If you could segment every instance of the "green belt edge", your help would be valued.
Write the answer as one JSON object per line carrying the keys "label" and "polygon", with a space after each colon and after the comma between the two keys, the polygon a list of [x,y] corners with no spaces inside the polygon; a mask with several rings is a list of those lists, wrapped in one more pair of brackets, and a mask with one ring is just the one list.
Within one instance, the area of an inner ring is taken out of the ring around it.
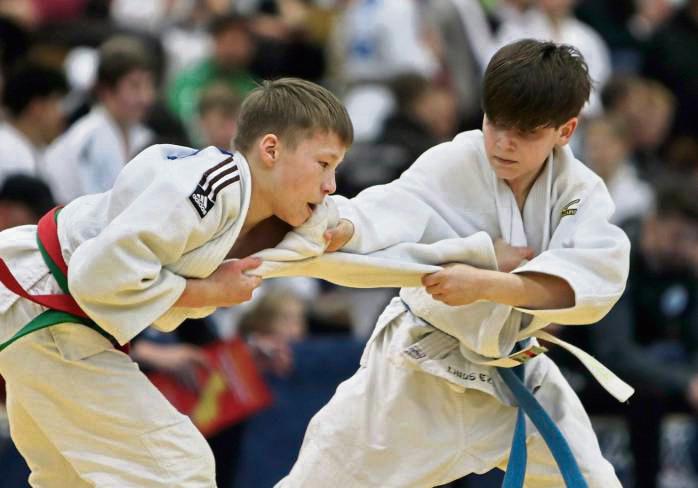
{"label": "green belt edge", "polygon": [[[115,347],[119,345],[117,340],[93,321],[89,319],[65,312],[50,309],[43,312],[25,325],[8,340],[0,344],[0,351],[2,351],[14,342],[23,337],[29,334],[53,325],[64,323],[80,324],[88,327],[99,333],[110,341]],[[67,278],[53,261],[40,240],[37,233],[37,243],[43,259],[50,271],[64,293],[70,295],[68,287]],[[59,211],[54,214],[57,221]]]}

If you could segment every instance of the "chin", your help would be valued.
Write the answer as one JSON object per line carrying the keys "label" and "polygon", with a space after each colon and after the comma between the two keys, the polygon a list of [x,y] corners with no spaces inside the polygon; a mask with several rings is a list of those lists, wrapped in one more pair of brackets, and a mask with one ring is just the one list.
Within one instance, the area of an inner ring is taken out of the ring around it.
{"label": "chin", "polygon": [[495,167],[494,171],[497,178],[502,180],[509,181],[514,179],[518,176],[509,171],[497,169]]}
{"label": "chin", "polygon": [[288,224],[293,227],[298,227],[305,223],[309,218],[309,215],[308,217],[298,216],[291,216],[281,219]]}

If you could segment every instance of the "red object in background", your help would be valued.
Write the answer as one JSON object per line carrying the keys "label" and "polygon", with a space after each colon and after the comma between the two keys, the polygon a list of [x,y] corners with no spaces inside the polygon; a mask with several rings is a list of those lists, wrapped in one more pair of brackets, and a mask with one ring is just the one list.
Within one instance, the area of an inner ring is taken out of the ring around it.
{"label": "red object in background", "polygon": [[204,347],[203,351],[208,357],[211,368],[207,370],[202,369],[198,376],[200,390],[196,392],[185,386],[172,375],[158,372],[147,374],[151,381],[180,412],[189,416],[205,437],[210,437],[224,428],[235,424],[269,406],[272,401],[272,395],[265,383],[246,344],[240,338],[230,341],[216,342]]}
{"label": "red object in background", "polygon": [[83,15],[87,4],[87,0],[33,0],[32,4],[38,17],[38,20],[41,24],[54,22],[64,22],[74,20],[79,20]]}

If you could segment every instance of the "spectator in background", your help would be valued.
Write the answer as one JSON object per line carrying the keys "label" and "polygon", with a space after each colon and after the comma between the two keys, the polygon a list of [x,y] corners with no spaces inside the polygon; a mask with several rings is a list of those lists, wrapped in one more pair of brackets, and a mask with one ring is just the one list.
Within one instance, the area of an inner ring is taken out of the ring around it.
{"label": "spectator in background", "polygon": [[198,115],[197,134],[200,138],[201,146],[207,146],[212,145],[225,150],[231,150],[233,141],[237,131],[237,117],[241,104],[241,100],[228,84],[216,83],[203,90],[198,105]]}
{"label": "spectator in background", "polygon": [[643,72],[645,76],[659,81],[669,89],[680,102],[676,107],[677,111],[676,118],[672,131],[672,135],[688,134],[698,138],[698,126],[695,122],[695,115],[698,111],[698,0],[688,0],[685,5],[676,12],[674,16],[661,26],[650,40],[645,53]]}
{"label": "spectator in background", "polygon": [[606,0],[585,0],[577,3],[576,12],[579,19],[594,28],[607,42],[611,51],[614,71],[627,72],[637,72],[641,66],[643,49],[646,42],[652,35],[672,14],[678,2],[671,0],[615,0],[611,2]]}
{"label": "spectator in background", "polygon": [[457,131],[458,121],[457,101],[452,90],[437,84],[418,74],[404,74],[393,80],[390,85],[396,102],[394,111],[386,120],[377,142],[398,145],[406,148],[406,158],[400,173],[393,175],[388,182],[395,178],[418,158],[429,147],[452,139]]}
{"label": "spectator in background", "polygon": [[15,174],[7,177],[0,187],[0,231],[17,226],[37,223],[39,218],[55,206],[51,190],[45,182],[35,177],[22,174]]}
{"label": "spectator in background", "polygon": [[464,130],[480,128],[482,115],[479,98],[480,79],[489,58],[487,57],[492,43],[492,30],[482,4],[479,0],[422,0],[420,4],[420,9],[429,26],[428,34],[435,37],[436,41],[431,43],[439,53],[440,64],[439,83],[450,87],[456,95],[458,111],[464,122]]}
{"label": "spectator in background", "polygon": [[272,79],[284,76],[292,76],[318,82],[324,77],[326,67],[325,56],[326,26],[329,21],[327,10],[308,0],[273,0],[260,3],[250,25],[258,46],[252,70],[257,77],[265,79]]}
{"label": "spectator in background", "polygon": [[652,187],[647,183],[640,179],[635,168],[629,159],[631,148],[631,136],[627,127],[621,119],[608,116],[603,116],[589,121],[585,129],[584,146],[585,161],[605,182],[616,207],[611,222],[618,224],[632,218],[640,218],[649,212],[653,205],[654,197]]}
{"label": "spectator in background", "polygon": [[134,37],[118,36],[106,41],[100,48],[95,92],[98,102],[89,113],[77,121],[47,149],[46,157],[47,176],[58,201],[64,203],[84,194],[110,190],[123,165],[148,144],[152,133],[141,124],[155,98],[152,61],[148,52],[142,43]]}
{"label": "spectator in background", "polygon": [[610,55],[606,43],[594,29],[575,18],[573,10],[576,0],[536,0],[534,6],[523,14],[503,23],[498,31],[497,38],[493,52],[497,48],[516,40],[527,38],[552,41],[571,45],[579,49],[588,64],[589,73],[594,83],[593,89],[588,103],[582,111],[582,115],[589,116],[597,115],[603,110],[599,96],[599,89],[604,85],[611,73]]}
{"label": "spectator in background", "polygon": [[43,173],[43,151],[63,130],[64,118],[61,102],[68,89],[66,78],[60,71],[34,63],[29,63],[17,68],[7,77],[2,96],[2,102],[7,111],[7,119],[0,126],[0,183],[11,173],[39,174]]}
{"label": "spectator in background", "polygon": [[375,139],[384,120],[392,108],[392,98],[386,82],[401,74],[416,72],[430,79],[436,75],[439,68],[437,55],[424,37],[426,24],[419,11],[416,0],[347,0],[345,9],[338,19],[330,47],[333,64],[330,68],[332,81],[339,91],[344,92],[344,100],[354,125],[357,142]]}
{"label": "spectator in background", "polygon": [[384,121],[380,132],[375,140],[368,142],[355,144],[347,155],[344,168],[340,172],[338,178],[338,187],[343,195],[352,196],[367,187],[387,183],[395,179],[415,161],[427,149],[439,143],[449,140],[455,136],[458,127],[459,117],[456,97],[451,89],[438,85],[429,79],[417,73],[408,73],[396,76],[389,84],[394,101],[392,110]]}
{"label": "spectator in background", "polygon": [[271,290],[261,297],[242,319],[239,326],[240,335],[244,336],[254,351],[261,369],[281,377],[288,376],[293,366],[293,359],[290,346],[305,339],[308,330],[306,305],[300,297],[285,287]]}
{"label": "spectator in background", "polygon": [[628,128],[631,138],[631,155],[641,175],[646,178],[655,177],[662,174],[665,170],[665,163],[660,154],[660,150],[667,140],[667,136],[673,120],[676,104],[676,99],[669,90],[659,82],[635,76],[619,76],[611,79],[602,92],[602,99],[606,112],[621,119]]}
{"label": "spectator in background", "polygon": [[248,19],[234,14],[226,14],[215,18],[211,23],[210,30],[213,40],[213,51],[212,55],[187,70],[180,73],[169,86],[167,95],[169,107],[187,125],[194,118],[201,91],[215,82],[222,82],[227,84],[238,94],[243,97],[255,87],[255,81],[249,70],[250,65],[255,56],[255,43],[249,30]]}

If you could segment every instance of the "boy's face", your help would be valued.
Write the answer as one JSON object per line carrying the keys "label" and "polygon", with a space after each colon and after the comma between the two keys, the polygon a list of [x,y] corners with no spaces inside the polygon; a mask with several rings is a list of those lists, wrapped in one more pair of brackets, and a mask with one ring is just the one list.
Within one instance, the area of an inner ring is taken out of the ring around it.
{"label": "boy's face", "polygon": [[237,130],[236,116],[232,113],[228,113],[223,109],[212,108],[200,117],[200,126],[205,145],[210,145],[225,149],[229,149],[236,134]]}
{"label": "boy's face", "polygon": [[64,129],[65,123],[65,115],[62,106],[62,96],[58,94],[54,94],[44,98],[39,99],[34,105],[35,115],[35,119],[44,144],[48,145],[57,137],[61,134]]}
{"label": "boy's face", "polygon": [[272,196],[273,214],[294,227],[304,223],[312,214],[314,206],[322,202],[325,197],[336,190],[335,173],[337,167],[343,160],[346,148],[338,136],[334,132],[317,131],[297,141],[296,146],[290,146],[283,140],[277,138],[276,150],[271,174],[275,190]]}
{"label": "boy's face", "polygon": [[603,179],[612,176],[618,168],[626,159],[630,149],[628,143],[621,137],[615,134],[612,127],[606,122],[602,120],[598,120],[591,123],[586,130],[584,145],[584,154],[586,158],[585,162],[591,166]]}
{"label": "boy's face", "polygon": [[490,163],[498,178],[505,180],[510,184],[534,179],[542,167],[555,146],[567,144],[577,126],[577,118],[573,118],[558,128],[542,127],[530,132],[522,132],[514,128],[500,127],[493,123],[485,116],[483,120],[483,130],[486,154]]}
{"label": "boy's face", "polygon": [[149,70],[135,69],[121,78],[114,87],[104,89],[102,93],[102,100],[119,124],[129,125],[139,123],[144,119],[155,98],[155,89],[153,75]]}
{"label": "boy's face", "polygon": [[301,300],[294,297],[289,297],[282,301],[272,322],[271,327],[274,333],[288,342],[298,342],[303,339],[307,331],[307,326],[305,305]]}

